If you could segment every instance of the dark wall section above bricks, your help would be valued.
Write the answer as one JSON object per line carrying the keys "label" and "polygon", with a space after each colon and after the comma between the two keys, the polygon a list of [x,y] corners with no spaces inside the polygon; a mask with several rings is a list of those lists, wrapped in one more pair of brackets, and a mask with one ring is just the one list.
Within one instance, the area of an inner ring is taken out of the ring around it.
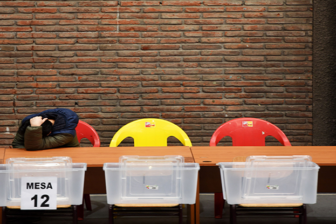
{"label": "dark wall section above bricks", "polygon": [[[81,119],[92,125],[99,133],[103,146],[107,146],[115,132],[123,125],[136,119],[150,117],[170,120],[185,130],[195,145],[207,145],[214,130],[223,123],[236,117],[255,117],[265,119],[277,125],[286,133],[293,145],[311,145],[312,138],[312,2],[308,0],[198,0],[130,1],[0,1],[0,146],[9,146],[22,118],[29,114],[39,112],[49,108],[62,107],[73,109]],[[270,144],[279,144],[271,140]]]}

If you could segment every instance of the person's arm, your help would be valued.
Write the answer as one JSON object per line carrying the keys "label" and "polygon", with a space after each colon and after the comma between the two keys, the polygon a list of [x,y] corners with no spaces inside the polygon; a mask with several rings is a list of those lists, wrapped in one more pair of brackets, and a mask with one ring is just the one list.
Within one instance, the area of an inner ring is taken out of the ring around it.
{"label": "person's arm", "polygon": [[15,148],[24,148],[24,140],[23,135],[22,135],[17,132],[17,133],[12,143],[12,147]]}
{"label": "person's arm", "polygon": [[44,138],[42,138],[42,127],[40,126],[36,126],[30,127],[28,126],[25,132],[24,139],[24,146],[28,151],[32,151],[45,149],[61,147],[61,146],[65,145],[73,140],[74,136],[70,134],[60,134],[53,136],[48,136]]}

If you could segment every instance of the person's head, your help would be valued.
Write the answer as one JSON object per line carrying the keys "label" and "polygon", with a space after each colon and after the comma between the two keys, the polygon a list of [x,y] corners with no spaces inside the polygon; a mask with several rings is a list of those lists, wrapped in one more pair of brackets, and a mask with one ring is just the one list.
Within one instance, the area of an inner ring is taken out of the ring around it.
{"label": "person's head", "polygon": [[52,122],[51,122],[48,120],[47,120],[41,125],[42,127],[42,136],[43,138],[46,137],[51,133],[53,125]]}

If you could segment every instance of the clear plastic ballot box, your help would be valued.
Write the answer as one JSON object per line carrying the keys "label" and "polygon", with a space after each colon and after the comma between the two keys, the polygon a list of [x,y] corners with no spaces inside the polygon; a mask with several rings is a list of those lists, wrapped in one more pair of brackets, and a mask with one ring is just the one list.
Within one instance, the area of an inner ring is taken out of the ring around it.
{"label": "clear plastic ballot box", "polygon": [[198,176],[199,164],[195,163],[185,163],[183,156],[121,156],[118,163],[105,163],[103,168],[105,172],[107,199],[108,204],[194,204],[196,199],[197,180]]}
{"label": "clear plastic ballot box", "polygon": [[311,161],[311,156],[251,156],[246,159],[246,162],[228,162],[218,163],[221,175],[222,187],[224,198],[230,204],[264,204],[297,203],[312,204],[316,203],[317,185],[319,166]]}
{"label": "clear plastic ballot box", "polygon": [[[21,202],[21,186],[22,178],[31,177],[32,180],[36,179],[43,180],[43,178],[56,177],[57,179],[57,205],[82,205],[84,179],[84,175],[86,170],[86,163],[72,163],[71,157],[50,157],[48,158],[11,158],[6,161],[6,164],[0,164],[0,206],[20,206]],[[40,189],[47,187],[41,183],[38,183],[38,185],[32,185],[32,188],[37,186]],[[33,181],[34,184],[37,182]]]}

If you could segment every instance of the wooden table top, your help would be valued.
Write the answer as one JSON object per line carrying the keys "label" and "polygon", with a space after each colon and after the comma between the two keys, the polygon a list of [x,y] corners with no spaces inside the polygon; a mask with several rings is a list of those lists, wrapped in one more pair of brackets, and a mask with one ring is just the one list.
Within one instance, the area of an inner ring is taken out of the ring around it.
{"label": "wooden table top", "polygon": [[0,148],[0,164],[2,164],[4,160],[6,148]]}
{"label": "wooden table top", "polygon": [[336,146],[256,146],[252,147],[230,146],[223,147],[197,146],[195,147],[191,147],[195,162],[200,164],[200,166],[216,166],[216,163],[223,162],[232,162],[235,157],[245,157],[253,155],[279,156],[302,155],[309,155],[312,157],[312,161],[316,163],[320,166],[336,166]]}
{"label": "wooden table top", "polygon": [[[74,163],[87,163],[87,167],[102,167],[104,163],[111,162],[119,162],[119,157],[123,155],[155,156],[176,155],[180,155],[184,157],[186,162],[194,162],[190,148],[191,147],[185,146],[173,146],[169,147],[82,147],[60,148],[49,149],[45,150],[33,151],[26,151],[25,149],[11,148],[7,148],[4,156],[5,160],[9,158],[18,157],[42,157],[63,156],[67,156],[71,157]],[[0,153],[1,156],[1,150]]]}

